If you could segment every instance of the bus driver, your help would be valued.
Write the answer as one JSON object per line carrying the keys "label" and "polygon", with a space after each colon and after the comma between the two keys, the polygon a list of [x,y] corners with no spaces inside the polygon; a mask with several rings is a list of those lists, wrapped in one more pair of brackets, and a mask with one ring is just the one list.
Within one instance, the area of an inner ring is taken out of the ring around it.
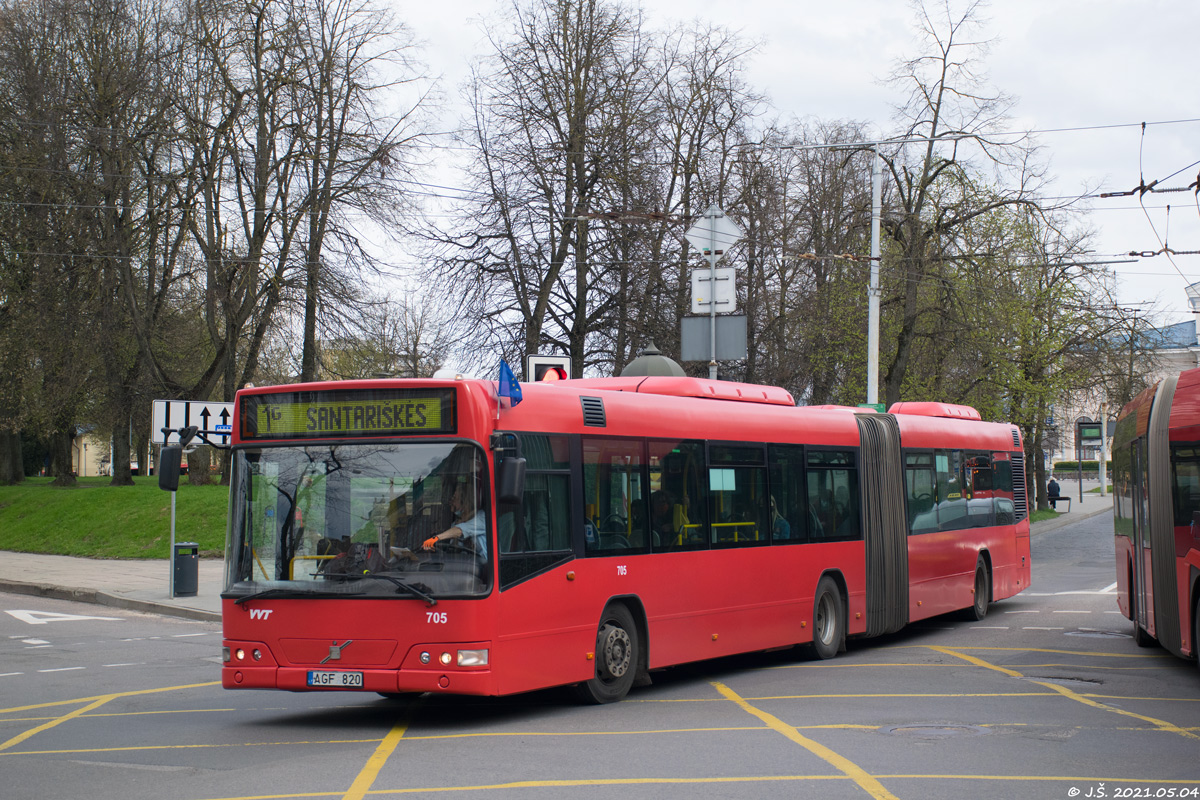
{"label": "bus driver", "polygon": [[433,551],[438,543],[455,539],[464,539],[466,544],[470,544],[481,559],[487,559],[486,546],[487,539],[486,518],[484,512],[477,500],[471,484],[464,482],[457,485],[451,497],[450,508],[455,522],[450,528],[426,540],[423,544],[423,550]]}

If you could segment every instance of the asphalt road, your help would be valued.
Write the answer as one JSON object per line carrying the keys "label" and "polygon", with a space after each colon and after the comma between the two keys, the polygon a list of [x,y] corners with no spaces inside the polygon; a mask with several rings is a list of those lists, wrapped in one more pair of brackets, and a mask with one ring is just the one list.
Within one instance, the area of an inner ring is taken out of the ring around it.
{"label": "asphalt road", "polygon": [[811,661],[792,652],[746,656],[671,669],[618,705],[579,707],[562,690],[498,699],[432,696],[401,702],[353,693],[226,692],[218,686],[219,626],[46,599],[0,594],[0,798],[384,798],[404,795],[487,798],[703,797],[950,798],[1200,797],[1200,669],[1160,650],[1136,648],[1114,603],[1111,516],[1104,515],[1033,537],[1034,587],[1016,598],[995,604],[983,622],[938,618],[888,637],[850,644],[849,651],[830,662]]}

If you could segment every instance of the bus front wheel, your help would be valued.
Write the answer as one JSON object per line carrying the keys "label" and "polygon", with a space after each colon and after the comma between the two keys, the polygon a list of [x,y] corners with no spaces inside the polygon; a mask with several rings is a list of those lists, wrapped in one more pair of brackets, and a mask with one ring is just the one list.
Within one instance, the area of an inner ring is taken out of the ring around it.
{"label": "bus front wheel", "polygon": [[594,658],[595,671],[592,679],[579,684],[575,687],[577,696],[585,702],[597,704],[617,702],[624,698],[633,684],[640,661],[640,648],[636,625],[631,614],[624,605],[617,604],[607,607],[598,628]]}
{"label": "bus front wheel", "polygon": [[822,659],[829,659],[835,657],[839,651],[845,635],[845,620],[840,593],[834,580],[828,576],[823,576],[818,584],[813,608],[813,648],[817,656]]}

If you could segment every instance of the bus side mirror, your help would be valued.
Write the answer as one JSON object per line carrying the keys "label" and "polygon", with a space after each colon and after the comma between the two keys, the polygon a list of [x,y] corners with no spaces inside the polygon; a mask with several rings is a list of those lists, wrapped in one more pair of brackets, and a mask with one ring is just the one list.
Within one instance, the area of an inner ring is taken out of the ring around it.
{"label": "bus side mirror", "polygon": [[523,495],[526,469],[526,458],[507,457],[502,460],[498,469],[496,490],[498,503],[516,503],[521,501]]}
{"label": "bus side mirror", "polygon": [[173,492],[178,490],[183,448],[177,445],[171,445],[162,447],[157,468],[159,489]]}

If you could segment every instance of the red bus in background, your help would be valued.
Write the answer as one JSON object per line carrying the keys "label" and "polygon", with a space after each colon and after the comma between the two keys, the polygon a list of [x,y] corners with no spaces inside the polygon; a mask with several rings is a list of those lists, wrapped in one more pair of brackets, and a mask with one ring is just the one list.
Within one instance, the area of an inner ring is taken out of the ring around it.
{"label": "red bus in background", "polygon": [[1197,659],[1196,641],[1200,640],[1200,429],[1200,368],[1167,378],[1142,392],[1120,412],[1114,434],[1112,458],[1114,489],[1114,518],[1118,605],[1122,613],[1134,622],[1134,640],[1143,648],[1158,643],[1179,657]]}
{"label": "red bus in background", "polygon": [[590,702],[616,702],[658,668],[733,654],[808,643],[824,659],[843,650],[846,638],[893,632],[913,621],[961,609],[981,619],[991,603],[1030,586],[1030,547],[1021,438],[1013,425],[982,422],[974,409],[935,403],[901,403],[887,415],[846,408],[799,408],[783,389],[700,379],[651,377],[572,380],[523,385],[523,402],[510,408],[490,381],[382,380],[245,389],[237,395],[224,604],[224,687],[502,695],[568,684]]}

